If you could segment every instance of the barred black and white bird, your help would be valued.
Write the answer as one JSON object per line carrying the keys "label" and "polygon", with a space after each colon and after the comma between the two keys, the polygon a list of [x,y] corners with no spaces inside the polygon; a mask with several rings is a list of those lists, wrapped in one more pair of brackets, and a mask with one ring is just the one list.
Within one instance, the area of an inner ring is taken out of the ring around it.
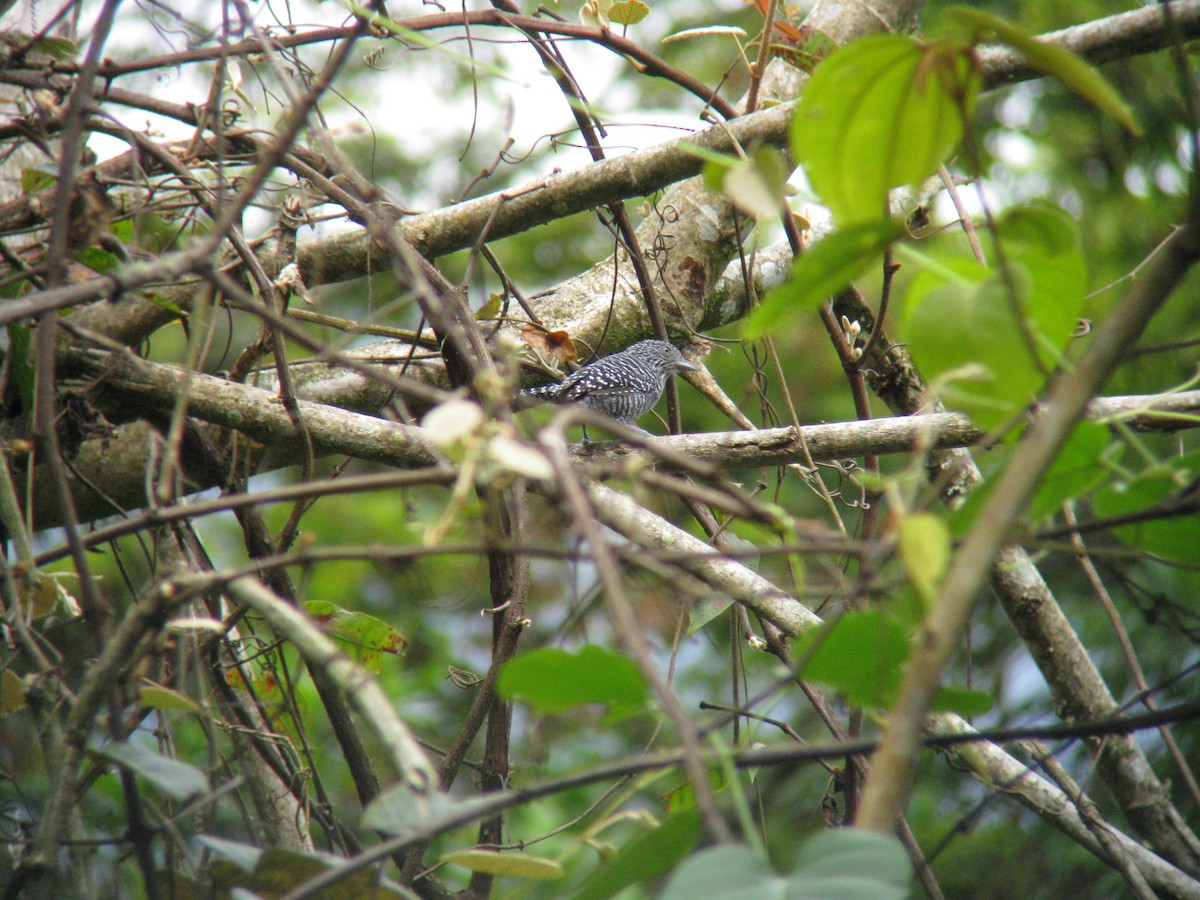
{"label": "barred black and white bird", "polygon": [[590,409],[630,426],[658,403],[668,378],[674,372],[683,370],[696,371],[700,367],[685,359],[676,347],[664,341],[648,339],[637,342],[621,352],[604,357],[578,369],[562,381],[521,391],[521,397],[557,403],[579,403]]}

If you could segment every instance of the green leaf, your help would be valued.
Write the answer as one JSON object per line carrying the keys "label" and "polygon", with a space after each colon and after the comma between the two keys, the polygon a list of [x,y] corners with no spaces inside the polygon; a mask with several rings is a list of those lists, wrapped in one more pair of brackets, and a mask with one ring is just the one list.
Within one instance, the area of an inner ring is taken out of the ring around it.
{"label": "green leaf", "polygon": [[0,673],[0,717],[5,716],[25,708],[27,706],[28,686],[22,678],[11,669],[5,668]]}
{"label": "green leaf", "polygon": [[96,272],[102,274],[119,265],[122,260],[115,254],[97,247],[87,247],[77,253],[76,259],[79,263]]}
{"label": "green leaf", "polygon": [[487,301],[474,313],[475,320],[483,322],[496,320],[500,315],[502,308],[502,295],[497,293],[491,293]]}
{"label": "green leaf", "polygon": [[897,838],[852,828],[840,828],[819,833],[805,842],[800,849],[797,868],[789,879],[789,897],[817,897],[892,898],[899,900],[908,896],[912,870],[908,854]]}
{"label": "green leaf", "polygon": [[773,53],[791,65],[811,75],[819,63],[838,48],[837,42],[823,32],[810,26],[805,25],[798,30],[798,41],[789,36],[782,40],[776,40],[772,47]]}
{"label": "green leaf", "polygon": [[344,609],[328,601],[308,601],[306,605],[307,613],[318,622],[342,650],[373,673],[381,673],[381,653],[401,654],[407,646],[407,641],[401,633],[382,620],[368,614]]}
{"label": "green leaf", "polygon": [[264,850],[257,846],[206,835],[201,835],[196,839],[220,858],[231,862],[239,868],[246,872],[251,872],[256,868]]}
{"label": "green leaf", "polygon": [[77,55],[78,48],[76,42],[64,37],[39,35],[34,40],[30,50],[35,54],[48,56],[60,61],[66,61],[74,59]]}
{"label": "green leaf", "polygon": [[662,900],[693,900],[697,897],[726,900],[901,900],[908,896],[912,870],[907,854],[896,837],[846,828],[820,832],[802,845],[796,870],[786,877],[776,876],[759,853],[743,845],[726,845],[703,851],[687,859],[674,873],[661,896]]}
{"label": "green leaf", "polygon": [[427,826],[431,823],[459,812],[472,805],[472,801],[463,802],[454,800],[451,796],[440,791],[428,795],[415,793],[406,785],[400,784],[386,790],[369,803],[363,813],[362,828],[381,831],[391,834],[400,834]]}
{"label": "green leaf", "polygon": [[859,40],[834,52],[817,67],[796,109],[790,140],[797,160],[802,164],[814,189],[841,226],[879,219],[887,214],[887,193],[891,188],[918,183],[934,174],[961,141],[963,119],[973,110],[981,81],[968,52],[951,44],[922,45],[904,36],[878,35]]}
{"label": "green leaf", "polygon": [[990,429],[1014,417],[1036,399],[1048,372],[1058,365],[1076,327],[1086,285],[1086,272],[1075,225],[1059,211],[1026,206],[1009,212],[999,224],[999,238],[1005,245],[1013,291],[999,273],[988,272],[972,259],[950,257],[927,265],[927,257],[913,258],[921,268],[912,279],[905,297],[905,335],[915,361],[949,407],[969,413],[982,428]]}
{"label": "green leaf", "polygon": [[[345,864],[343,860],[328,854],[303,853],[279,847],[265,849],[202,834],[197,840],[211,851],[214,858],[208,872],[217,896],[248,896],[279,897],[313,878]],[[322,890],[320,896],[329,900],[355,900],[362,897],[405,897],[410,895],[393,884],[379,879],[377,873],[368,868],[348,872],[334,884]]]}
{"label": "green leaf", "polygon": [[831,625],[807,630],[797,640],[796,657],[803,660],[811,648],[811,654],[802,672],[804,678],[824,683],[844,693],[849,700],[857,705],[876,708],[886,706],[898,685],[901,671],[910,651],[909,631],[896,617],[881,610],[848,612]]}
{"label": "green leaf", "polygon": [[947,685],[939,688],[934,700],[933,709],[939,712],[952,712],[964,717],[980,716],[988,712],[994,704],[992,696],[986,692],[953,685]]}
{"label": "green leaf", "polygon": [[673,33],[661,39],[662,44],[699,37],[708,36],[731,36],[740,41],[748,36],[745,30],[737,26],[712,26],[687,29]]}
{"label": "green leaf", "polygon": [[786,897],[786,880],[774,874],[760,854],[744,845],[724,845],[703,851],[690,857],[677,868],[660,896],[660,900],[695,900],[699,898],[719,898],[723,900],[772,900]]}
{"label": "green leaf", "polygon": [[939,588],[951,554],[950,534],[942,517],[929,513],[903,515],[898,526],[899,552],[910,581],[924,600],[927,606],[932,606],[937,598]]}
{"label": "green leaf", "polygon": [[673,869],[695,846],[701,834],[699,813],[694,809],[688,809],[666,817],[660,825],[637,835],[621,847],[613,858],[606,860],[574,896],[574,900],[605,900],[616,895],[627,886],[645,882]]}
{"label": "green leaf", "polygon": [[[672,813],[676,813],[696,808],[696,795],[693,782],[689,779],[685,779],[680,785],[665,792],[662,797],[668,811]],[[724,766],[718,765],[710,765],[708,771],[709,789],[714,794],[724,791],[728,786],[727,772]]]}
{"label": "green leaf", "polygon": [[1028,517],[1031,521],[1037,521],[1057,512],[1065,501],[1078,497],[1094,489],[1110,475],[1110,469],[1101,462],[1111,445],[1118,453],[1125,445],[1113,441],[1112,435],[1105,426],[1085,420],[1078,423],[1041,484],[1030,506]]}
{"label": "green leaf", "polygon": [[21,171],[21,179],[22,191],[27,195],[31,195],[46,189],[57,183],[57,177],[55,173],[33,168],[26,168]]}
{"label": "green leaf", "polygon": [[148,682],[144,682],[140,687],[138,693],[138,704],[144,707],[168,711],[201,714],[202,710],[200,706],[190,698],[178,692],[160,685]]}
{"label": "green leaf", "polygon": [[1062,352],[1072,338],[1082,315],[1087,284],[1087,268],[1076,221],[1060,209],[1047,206],[1018,206],[1006,212],[999,222],[1000,236],[1011,259],[1018,267],[1018,276],[1024,279],[1025,296],[1024,311],[1029,327],[1040,346],[1042,360],[1049,370],[1062,362]]}
{"label": "green leaf", "polygon": [[982,10],[958,7],[945,11],[946,19],[972,31],[976,37],[1009,45],[1022,54],[1033,68],[1057,79],[1070,90],[1115,120],[1134,135],[1141,135],[1141,129],[1132,110],[1097,70],[1079,56],[1062,47],[1041,42],[1032,34],[998,16]]}
{"label": "green leaf", "polygon": [[194,766],[162,755],[136,744],[124,743],[111,743],[100,747],[90,748],[95,755],[108,759],[144,778],[169,796],[181,801],[210,791],[207,775]]}
{"label": "green leaf", "polygon": [[181,318],[186,318],[191,314],[172,302],[167,300],[157,293],[151,292],[146,297],[151,303],[177,315]]}
{"label": "green leaf", "polygon": [[598,703],[609,704],[613,715],[623,715],[644,707],[647,697],[647,687],[635,663],[627,657],[594,645],[585,645],[576,655],[557,648],[542,648],[519,656],[505,664],[498,681],[498,691],[506,700],[520,700],[529,703],[541,714],[562,712],[585,704]]}
{"label": "green leaf", "polygon": [[15,381],[23,412],[31,414],[34,407],[34,391],[36,379],[36,368],[30,358],[31,327],[27,324],[15,322],[6,326],[10,344],[8,356],[10,371]]}
{"label": "green leaf", "polygon": [[[1093,511],[1096,517],[1106,518],[1146,512],[1158,512],[1155,507],[1170,501],[1183,491],[1196,492],[1195,480],[1200,477],[1200,450],[1170,460],[1170,464],[1155,465],[1132,479],[1115,482],[1096,492],[1092,499]],[[1193,509],[1180,515],[1167,516],[1168,508],[1152,518],[1114,528],[1113,533],[1124,543],[1164,558],[1191,564],[1195,562],[1200,540],[1200,516]]]}
{"label": "green leaf", "polygon": [[[796,639],[796,654],[799,659],[809,658],[801,673],[804,678],[823,683],[843,693],[851,703],[868,708],[885,708],[890,705],[899,685],[912,645],[909,629],[899,616],[888,610],[874,609],[847,613],[830,625],[809,629]],[[991,707],[991,696],[960,688],[947,686],[939,689],[934,706],[959,712]]]}
{"label": "green leaf", "polygon": [[880,264],[886,247],[903,233],[903,224],[896,220],[881,220],[842,227],[808,249],[794,263],[788,280],[781,286],[769,292],[746,320],[743,333],[747,339],[756,339],[768,333],[793,326],[798,319],[809,314],[822,303]]}
{"label": "green leaf", "polygon": [[536,879],[561,878],[564,873],[562,864],[555,860],[521,853],[502,853],[497,851],[478,848],[471,848],[447,853],[442,856],[442,861],[462,866],[470,870],[495,875]]}
{"label": "green leaf", "polygon": [[785,168],[779,151],[764,146],[746,158],[737,160],[727,167],[710,164],[705,167],[706,182],[718,181],[720,189],[743,211],[757,218],[775,218],[783,212],[785,195],[788,190],[787,181],[788,173]]}
{"label": "green leaf", "polygon": [[733,600],[727,595],[715,592],[690,602],[688,608],[688,637],[696,633],[723,613],[733,605]]}
{"label": "green leaf", "polygon": [[636,25],[645,19],[650,14],[650,7],[640,0],[616,0],[608,10],[608,17],[611,22],[618,25],[627,26]]}

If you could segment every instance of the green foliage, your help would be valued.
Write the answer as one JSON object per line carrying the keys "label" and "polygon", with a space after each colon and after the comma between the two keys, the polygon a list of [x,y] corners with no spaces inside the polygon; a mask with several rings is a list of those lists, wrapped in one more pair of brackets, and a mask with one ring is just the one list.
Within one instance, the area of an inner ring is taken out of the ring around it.
{"label": "green foliage", "polygon": [[946,12],[945,19],[969,32],[972,42],[997,42],[1009,45],[1021,53],[1033,68],[1057,79],[1071,90],[1110,116],[1133,134],[1138,135],[1142,130],[1129,106],[1095,68],[1069,50],[1036,40],[1034,34],[984,10],[960,7]]}
{"label": "green foliage", "polygon": [[[283,848],[262,848],[210,836],[201,836],[200,841],[213,855],[207,874],[214,887],[224,896],[238,896],[248,892],[258,896],[281,896],[337,866],[338,861],[334,858],[316,854],[306,854]],[[350,900],[366,896],[379,897],[404,897],[408,894],[387,881],[380,883],[377,875],[371,868],[365,868],[340,879],[333,885],[322,890],[320,896],[335,900]],[[158,888],[172,896],[198,899],[209,895],[200,885],[174,872],[160,871],[158,875]]]}
{"label": "green foliage", "polygon": [[497,687],[502,697],[527,702],[542,714],[560,713],[586,704],[599,703],[608,705],[610,720],[620,719],[644,708],[647,698],[647,686],[635,663],[627,657],[596,645],[585,645],[576,655],[556,648],[543,648],[522,654],[506,664],[501,672]]}
{"label": "green foliage", "polygon": [[194,766],[176,759],[159,754],[135,743],[110,743],[90,748],[93,754],[112,761],[142,777],[172,798],[182,801],[207,793],[209,789],[208,777]]}
{"label": "green foliage", "polygon": [[706,183],[715,190],[723,191],[741,210],[757,218],[775,218],[784,208],[784,198],[789,189],[787,185],[788,173],[778,150],[763,147],[742,158],[727,157],[716,154],[704,154],[709,160],[703,171]]}
{"label": "green foliage", "polygon": [[32,168],[28,168],[21,171],[21,185],[23,192],[27,195],[31,195],[52,187],[57,181],[57,176],[55,172]]}
{"label": "green foliage", "polygon": [[469,813],[472,808],[480,805],[481,801],[459,801],[440,791],[423,794],[416,793],[407,785],[399,784],[384,791],[367,805],[362,814],[362,827],[395,835],[404,834],[458,814]]}
{"label": "green foliage", "polygon": [[353,659],[375,674],[381,671],[383,653],[401,654],[407,645],[405,637],[387,623],[366,613],[344,609],[328,601],[307,601],[306,606],[309,615],[322,625],[337,644]]}
{"label": "green foliage", "polygon": [[[669,812],[676,813],[697,808],[695,784],[689,779],[684,779],[680,785],[665,792],[662,797]],[[729,787],[729,780],[724,766],[716,765],[708,767],[708,789],[715,795]]]}
{"label": "green foliage", "polygon": [[625,887],[651,880],[675,868],[694,848],[701,835],[700,815],[692,808],[668,815],[661,823],[641,832],[621,846],[612,857],[605,861],[574,896],[574,900],[602,900],[615,896]]}
{"label": "green foliage", "polygon": [[[383,793],[362,812],[356,776],[295,650],[255,618],[223,605],[218,587],[154,630],[121,687],[127,705],[95,716],[71,814],[72,860],[55,896],[159,894],[178,897],[280,895],[343,861],[260,847],[247,755],[259,754],[289,776],[266,784],[274,800],[309,805],[314,843],[346,854],[377,837],[436,834],[424,859],[447,892],[463,889],[470,872],[497,874],[496,897],[723,897],[888,897],[907,893],[911,874],[893,841],[842,829],[801,840],[844,814],[843,779],[813,764],[736,769],[730,757],[751,743],[827,738],[781,663],[746,640],[728,594],[702,583],[679,557],[613,540],[647,645],[685,711],[722,752],[706,772],[719,811],[769,849],[705,846],[694,786],[675,768],[603,784],[578,777],[588,765],[676,747],[679,734],[657,711],[638,667],[621,653],[567,505],[531,493],[522,534],[503,536],[468,472],[457,506],[441,484],[319,497],[305,508],[289,566],[298,605],[320,620],[345,651],[374,671],[397,713],[433,757],[459,740],[493,659],[498,556],[513,539],[532,549],[518,651],[500,677],[500,697],[515,701],[506,773],[495,773],[482,737],[467,740],[464,767],[447,792],[416,793],[397,780],[365,729]],[[772,337],[711,352],[713,378],[757,426],[851,419],[859,412],[814,309],[854,282],[874,311],[885,250],[901,262],[884,328],[894,347],[910,350],[940,399],[1016,437],[1052,374],[1071,369],[1088,340],[1079,318],[1104,319],[1143,272],[1139,267],[1182,217],[1190,168],[1178,78],[1165,51],[1093,68],[1028,36],[1112,12],[1097,0],[1015,1],[977,12],[922,8],[921,32],[947,39],[872,38],[839,50],[782,4],[771,54],[815,73],[792,124],[792,146],[837,229],[811,245],[750,319],[705,338]],[[1019,444],[1012,440],[974,453],[986,481],[953,513],[937,513],[923,446],[881,459],[882,475],[857,478],[850,463],[724,469],[695,486],[735,501],[714,507],[719,528],[740,561],[830,620],[864,595],[870,604],[794,641],[802,676],[829,688],[836,703],[885,712],[953,555]],[[425,208],[524,185],[553,168],[572,169],[578,134],[566,104],[548,115],[518,94],[536,57],[498,27],[365,34],[320,105],[342,159],[309,133],[330,172],[353,166],[395,207]],[[1082,422],[1058,457],[1017,530],[1117,697],[1139,692],[1085,579],[1060,538],[1040,546],[1032,536],[1072,501],[1081,521],[1121,517],[1114,530],[1084,534],[1160,702],[1192,699],[1197,635],[1196,437]],[[60,558],[24,598],[24,560],[9,559],[17,600],[0,677],[0,824],[15,852],[0,855],[0,883],[5,883],[53,785],[52,737],[92,673],[97,644],[186,557],[221,570],[249,567],[241,525],[227,512],[118,538],[83,555],[108,610],[107,630],[63,612],[75,560]],[[922,752],[909,818],[947,896],[1114,896],[1124,889],[1117,875],[1067,837]],[[502,319],[519,314],[511,282],[553,328],[576,314],[538,295],[613,254],[617,239],[588,212],[486,244],[505,280],[475,246],[434,262],[464,293],[503,365]],[[763,21],[750,3],[714,15],[701,4],[592,3],[610,22],[729,100],[745,90]],[[970,678],[977,691],[943,685],[937,707],[990,715],[996,725],[1048,721],[1054,711],[998,604],[980,602],[947,681]],[[630,124],[694,128],[703,103],[615,54],[595,67],[576,42],[552,37],[618,151]],[[144,156],[133,179],[100,182],[123,202],[112,232],[131,249],[156,254],[184,248],[211,226],[188,194]],[[1147,393],[1187,385],[1195,370],[1200,275],[1193,274],[1109,382],[1106,393]],[[761,221],[741,245],[747,267],[773,235],[788,192],[783,153],[755,144],[706,159],[709,184]],[[88,405],[120,390],[69,369],[68,344],[91,337],[64,327],[57,412],[72,493],[86,494],[72,455],[81,442],[113,442],[138,403]],[[170,453],[169,417],[185,427],[179,486],[189,492],[211,443],[256,492],[294,483],[297,471],[254,472],[244,437],[195,426],[204,416],[182,399],[155,412],[147,482]],[[229,303],[207,322],[174,323],[127,352],[178,365],[188,336],[212,346],[204,370],[222,375],[260,334],[261,319]],[[389,272],[314,288],[314,308],[293,297],[293,311],[335,314],[358,324],[429,325]],[[6,462],[21,499],[37,468],[19,439],[35,383],[32,318],[8,325]],[[268,133],[285,94],[258,57],[225,60],[226,137]],[[947,202],[928,210],[929,227],[885,215],[886,190],[924,181],[944,162],[958,183],[983,245],[986,268],[972,258]],[[546,474],[526,419],[510,424],[486,411],[478,457],[489,489]],[[284,197],[302,196],[317,240],[346,224],[319,184],[281,167],[244,217],[245,236],[258,248]],[[643,250],[657,286],[694,253],[675,233],[706,209],[673,206],[658,194],[625,200],[628,211],[663,230]],[[213,158],[212,133],[187,122],[197,141],[177,156],[221,203],[238,192],[253,157]],[[981,95],[971,53],[980,40],[1011,46],[1052,77]],[[702,533],[638,458],[598,469],[677,525]],[[501,850],[475,846],[492,798],[477,799],[482,772],[539,795],[505,809]],[[0,295],[13,299],[37,291],[45,262],[14,228]],[[64,95],[45,91],[17,112],[20,141],[52,141]],[[132,773],[157,868],[147,879],[128,843],[130,800],[113,766]],[[354,347],[365,338],[306,323],[291,360]],[[687,385],[680,392],[685,431],[724,431],[726,415]],[[298,83],[329,57],[324,44],[280,47],[280,60]],[[322,896],[395,895],[375,868],[352,873]],[[188,278],[223,270],[223,304],[249,283],[231,256],[191,268]],[[71,280],[111,269],[117,258],[92,246],[71,258]],[[385,417],[421,421],[421,400],[390,384]],[[322,458],[312,481],[378,472],[376,465]],[[150,285],[147,300],[186,318],[184,292]],[[20,172],[27,195],[54,188],[57,166]],[[406,380],[439,352],[431,340],[390,372]],[[57,501],[41,494],[14,514],[38,527]],[[409,85],[438,83],[434,117],[404,94]],[[606,265],[591,272],[604,297],[627,273]],[[697,703],[745,708],[737,731]],[[293,506],[263,506],[268,534],[280,531]],[[1195,727],[1174,729],[1187,759],[1198,757]],[[133,723],[132,743],[107,743],[112,722]],[[666,290],[658,299],[672,313],[692,299]],[[207,81],[216,66],[204,61],[180,68]],[[870,364],[862,372],[873,387],[892,374]],[[62,542],[48,532],[34,537],[36,554]],[[1069,753],[1063,763],[1088,775],[1087,758]],[[1103,816],[1113,814],[1110,791],[1095,791]],[[84,539],[102,507],[79,516]],[[382,657],[409,640],[403,665]],[[993,232],[978,204],[983,196],[999,223]],[[96,310],[120,315],[129,296]],[[614,314],[606,335],[632,328]],[[203,111],[205,92],[179,100]],[[1160,745],[1142,742],[1158,768]]]}
{"label": "green foliage", "polygon": [[948,256],[931,260],[929,255],[901,254],[922,267],[905,291],[905,332],[914,358],[926,378],[934,382],[947,405],[970,414],[980,426],[989,429],[1009,421],[1035,399],[1049,372],[1062,363],[1062,356],[1078,324],[1087,281],[1075,224],[1060,211],[1040,207],[1009,210],[999,223],[996,239],[1002,247],[1005,268],[991,271],[952,250]]}
{"label": "green foliage", "polygon": [[[796,640],[796,657],[803,662],[801,671],[804,678],[831,686],[843,694],[855,705],[881,709],[889,706],[899,685],[912,646],[911,623],[896,613],[880,609],[847,612],[830,625],[809,629]],[[955,711],[963,715],[978,715],[990,708],[992,702],[987,693],[942,687],[934,703],[935,709]]]}
{"label": "green foliage", "polygon": [[973,112],[980,79],[967,54],[950,43],[922,45],[903,36],[881,35],[862,39],[831,54],[817,68],[798,105],[792,129],[791,145],[820,199],[830,208],[839,227],[876,221],[888,214],[887,193],[892,188],[916,184],[933,175],[961,140],[964,119]]}
{"label": "green foliage", "polygon": [[138,694],[138,701],[140,705],[149,708],[164,711],[201,714],[203,710],[195,701],[183,694],[160,685],[145,683],[140,686]]}
{"label": "green foliage", "polygon": [[1030,505],[1029,517],[1032,522],[1056,513],[1063,503],[1091,492],[1109,477],[1111,467],[1124,445],[1114,443],[1108,428],[1095,422],[1081,420],[1059,454]]}
{"label": "green foliage", "polygon": [[1117,480],[1096,493],[1093,502],[1094,513],[1101,518],[1147,515],[1144,520],[1114,527],[1114,533],[1125,543],[1158,557],[1190,563],[1195,560],[1196,548],[1200,546],[1200,516],[1196,515],[1194,501],[1200,477],[1200,451],[1194,451],[1166,462],[1151,465],[1135,475]]}
{"label": "green foliage", "polygon": [[77,254],[77,261],[98,273],[105,273],[121,263],[121,259],[113,253],[95,247],[89,247],[84,249]]}
{"label": "green foliage", "polygon": [[897,525],[899,553],[910,581],[929,608],[936,602],[938,589],[951,557],[951,544],[950,535],[944,521],[940,516],[930,513],[902,514]]}
{"label": "green foliage", "polygon": [[838,900],[851,897],[863,900],[901,900],[909,895],[911,868],[907,854],[896,838],[849,829],[823,832],[808,840],[801,851],[798,867],[788,876],[776,875],[759,853],[745,846],[729,845],[707,850],[690,858],[675,872],[661,896],[662,900],[691,900],[702,897],[718,900]]}
{"label": "green foliage", "polygon": [[481,872],[493,875],[530,879],[553,879],[562,878],[564,868],[557,861],[525,853],[501,853],[491,849],[472,848],[444,854],[442,858],[443,862],[464,867],[474,872]]}
{"label": "green foliage", "polygon": [[617,25],[628,26],[638,24],[648,16],[651,10],[649,6],[639,0],[617,0],[608,8],[608,15],[609,21]]}
{"label": "green foliage", "polygon": [[7,357],[10,372],[15,382],[21,402],[22,410],[31,415],[34,407],[33,400],[36,378],[36,369],[30,357],[31,329],[27,324],[13,323],[6,326],[9,342]]}
{"label": "green foliage", "polygon": [[903,233],[903,225],[897,220],[886,219],[879,221],[855,223],[841,228],[806,250],[793,264],[789,279],[782,285],[766,295],[759,306],[746,321],[743,331],[747,339],[754,339],[794,325],[810,316],[813,309],[881,263],[885,249]]}

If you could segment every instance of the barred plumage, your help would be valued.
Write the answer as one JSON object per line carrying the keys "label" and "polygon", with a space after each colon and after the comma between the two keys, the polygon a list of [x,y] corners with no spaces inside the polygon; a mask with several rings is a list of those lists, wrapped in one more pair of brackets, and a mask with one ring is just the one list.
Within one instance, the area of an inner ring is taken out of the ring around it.
{"label": "barred plumage", "polygon": [[667,379],[672,372],[683,370],[698,370],[698,366],[684,358],[676,347],[664,341],[648,339],[633,344],[623,351],[600,359],[578,369],[562,381],[522,391],[522,396],[557,403],[576,402],[629,426],[653,407],[661,396]]}

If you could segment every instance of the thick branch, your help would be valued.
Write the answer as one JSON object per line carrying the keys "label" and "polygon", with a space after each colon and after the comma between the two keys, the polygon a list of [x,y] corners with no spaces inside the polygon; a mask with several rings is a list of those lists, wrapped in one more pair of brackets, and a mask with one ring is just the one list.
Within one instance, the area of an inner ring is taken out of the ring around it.
{"label": "thick branch", "polygon": [[[909,453],[972,445],[984,435],[962,414],[944,413],[850,422],[753,431],[677,435],[657,439],[658,446],[727,469],[837,460],[869,454]],[[123,355],[74,353],[69,359],[85,366],[126,409],[131,403],[167,411],[173,410],[179,392],[186,388],[190,393],[189,412],[195,419],[245,434],[264,446],[251,450],[257,472],[295,464],[299,444],[294,425],[273,391],[242,385]],[[341,379],[297,380],[300,410],[317,454],[344,455],[401,468],[422,468],[435,465],[440,457],[421,429],[328,405],[334,403],[358,406],[363,400],[362,384],[371,383],[363,374],[342,373]],[[154,452],[150,427],[139,421],[118,426],[114,431],[83,441],[72,459],[73,488],[85,520],[147,505],[145,472]],[[1088,416],[1102,421],[1119,416],[1135,427],[1160,430],[1195,426],[1200,406],[1200,391],[1179,394],[1095,399],[1088,407]],[[616,441],[578,446],[575,458],[610,468],[619,465],[636,451]],[[188,488],[197,492],[214,486],[211,473],[191,469]],[[388,391],[378,388],[368,396],[382,402]],[[58,524],[48,517],[37,522],[39,529]],[[35,496],[43,487],[35,480]],[[103,485],[103,495],[91,486]]]}
{"label": "thick branch", "polygon": [[[1009,794],[1099,858],[1115,867],[1117,862],[1083,821],[1076,806],[1066,794],[994,743],[980,741],[955,745],[947,751],[960,766],[965,766],[975,778],[990,790]],[[1121,851],[1153,887],[1172,897],[1200,899],[1200,883],[1115,828],[1108,826],[1110,835],[1117,843]],[[976,731],[956,714],[940,713],[930,717],[928,731],[938,735],[962,734],[969,735]]]}

